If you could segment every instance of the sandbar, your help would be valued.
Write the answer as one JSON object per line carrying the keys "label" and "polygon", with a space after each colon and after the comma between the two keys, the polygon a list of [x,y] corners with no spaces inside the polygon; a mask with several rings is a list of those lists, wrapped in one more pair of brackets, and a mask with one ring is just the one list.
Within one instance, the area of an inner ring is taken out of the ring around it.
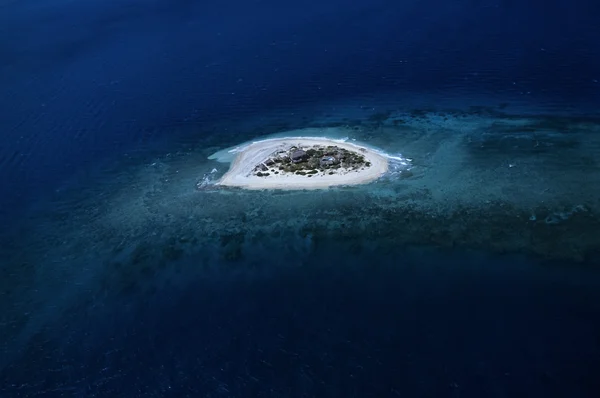
{"label": "sandbar", "polygon": [[321,189],[335,186],[364,184],[375,181],[388,171],[388,158],[374,149],[340,140],[317,137],[285,137],[257,141],[239,149],[229,169],[216,184],[221,186],[236,187],[247,189],[281,189],[285,190],[304,189]]}

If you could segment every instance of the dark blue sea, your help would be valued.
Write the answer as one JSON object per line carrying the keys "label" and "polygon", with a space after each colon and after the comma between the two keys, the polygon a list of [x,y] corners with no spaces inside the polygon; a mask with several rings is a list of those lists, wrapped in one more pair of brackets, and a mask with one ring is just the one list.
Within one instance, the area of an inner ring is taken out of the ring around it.
{"label": "dark blue sea", "polygon": [[[0,397],[125,397],[325,397],[579,398],[600,396],[600,6],[592,1],[438,0],[309,0],[293,2],[286,0],[0,0]],[[251,190],[218,185],[233,159],[231,149],[259,140],[288,136],[318,136],[372,147],[390,159],[390,171],[371,183],[312,190]]]}

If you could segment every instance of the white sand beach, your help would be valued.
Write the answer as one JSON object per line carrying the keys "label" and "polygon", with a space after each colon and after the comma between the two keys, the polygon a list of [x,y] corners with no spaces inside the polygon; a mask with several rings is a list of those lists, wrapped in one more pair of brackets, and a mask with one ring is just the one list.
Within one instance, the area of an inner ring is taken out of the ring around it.
{"label": "white sand beach", "polygon": [[[261,140],[240,148],[227,173],[218,181],[216,185],[256,189],[321,189],[334,186],[363,184],[374,181],[388,171],[388,159],[382,154],[370,148],[339,140],[316,137],[286,137]],[[355,170],[340,168],[332,172],[320,172],[310,176],[293,174],[288,172],[270,173],[266,176],[257,176],[255,172],[256,167],[278,152],[289,150],[293,146],[304,148],[335,146],[362,155],[367,165]]]}

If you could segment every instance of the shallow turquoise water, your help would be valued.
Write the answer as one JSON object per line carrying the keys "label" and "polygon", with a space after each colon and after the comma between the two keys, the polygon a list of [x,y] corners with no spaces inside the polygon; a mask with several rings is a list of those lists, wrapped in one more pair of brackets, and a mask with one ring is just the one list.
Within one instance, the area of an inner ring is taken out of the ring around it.
{"label": "shallow turquoise water", "polygon": [[[396,395],[509,396],[522,395],[587,396],[598,387],[593,370],[599,365],[598,323],[600,275],[592,253],[598,246],[596,234],[582,235],[596,227],[596,202],[588,186],[575,196],[569,178],[555,180],[548,191],[542,187],[556,172],[584,178],[576,165],[556,156],[557,151],[585,153],[587,145],[571,146],[570,139],[595,141],[595,123],[570,120],[569,135],[541,127],[536,131],[475,134],[482,129],[549,124],[542,118],[432,112],[423,114],[389,114],[383,122],[372,118],[351,126],[342,123],[337,133],[412,158],[410,173],[392,173],[374,184],[318,191],[248,191],[197,186],[206,176],[213,183],[228,167],[207,157],[230,144],[209,136],[192,144],[182,135],[167,152],[141,153],[104,167],[56,192],[53,200],[40,203],[25,222],[5,233],[3,280],[3,392],[12,396],[106,396],[110,394],[180,396],[392,396]],[[568,214],[554,223],[546,221],[551,214]],[[532,174],[541,185],[536,195]],[[553,150],[538,149],[540,141]]]}

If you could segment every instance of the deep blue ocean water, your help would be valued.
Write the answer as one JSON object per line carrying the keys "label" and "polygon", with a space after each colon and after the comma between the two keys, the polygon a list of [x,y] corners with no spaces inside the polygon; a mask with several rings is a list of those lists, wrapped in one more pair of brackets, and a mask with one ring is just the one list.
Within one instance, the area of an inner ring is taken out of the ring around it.
{"label": "deep blue ocean water", "polygon": [[[91,186],[121,187],[134,167],[207,141],[216,151],[265,134],[277,133],[325,118],[356,120],[389,110],[498,108],[522,115],[558,115],[597,121],[600,93],[600,5],[584,1],[355,1],[140,1],[0,0],[0,244],[0,310],[0,397],[597,397],[600,393],[600,272],[595,254],[580,262],[541,258],[520,252],[492,253],[468,245],[439,248],[397,246],[381,250],[371,236],[352,241],[324,239],[304,250],[295,248],[297,238],[280,239],[266,251],[260,245],[225,259],[209,249],[164,255],[170,260],[153,269],[151,254],[132,255],[132,263],[143,270],[122,278],[121,247],[110,253],[93,250],[112,236],[84,218],[68,218],[85,207],[96,221],[94,210],[113,200],[76,195]],[[178,227],[162,211],[148,233],[148,247],[176,239],[167,232]],[[59,226],[70,233],[66,243],[52,232]],[[241,222],[236,233],[252,227]],[[145,288],[130,279],[143,278]],[[289,214],[298,214],[290,200]],[[582,161],[580,167],[596,167]]]}

